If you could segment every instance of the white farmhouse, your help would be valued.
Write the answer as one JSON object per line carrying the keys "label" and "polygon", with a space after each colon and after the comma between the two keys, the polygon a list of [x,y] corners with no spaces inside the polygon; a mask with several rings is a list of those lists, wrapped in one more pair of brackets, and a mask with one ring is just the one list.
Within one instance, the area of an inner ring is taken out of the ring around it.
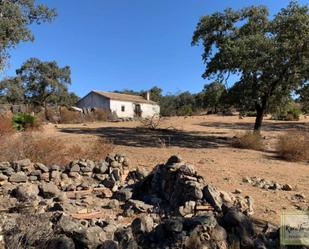
{"label": "white farmhouse", "polygon": [[132,95],[126,94],[122,94],[110,92],[98,91],[92,91],[76,103],[77,107],[82,108],[100,108],[105,109],[111,112],[116,114],[120,118],[131,118],[138,117],[147,118],[160,113],[160,106],[155,102],[150,100],[150,95],[147,91],[147,97],[145,98],[141,96]]}

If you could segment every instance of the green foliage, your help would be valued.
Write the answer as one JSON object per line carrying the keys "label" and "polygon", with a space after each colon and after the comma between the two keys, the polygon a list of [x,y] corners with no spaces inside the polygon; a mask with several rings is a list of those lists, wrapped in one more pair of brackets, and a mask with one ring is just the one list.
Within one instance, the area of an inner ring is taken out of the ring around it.
{"label": "green foliage", "polygon": [[289,101],[283,106],[284,107],[277,110],[279,111],[272,113],[272,119],[277,120],[295,121],[299,120],[301,113],[302,113],[300,108],[295,102],[291,101]]}
{"label": "green foliage", "polygon": [[301,6],[295,2],[291,2],[287,7],[283,9],[272,18],[269,18],[269,14],[267,8],[262,6],[245,8],[238,11],[228,9],[221,13],[219,12],[201,18],[194,33],[192,44],[198,44],[201,40],[204,47],[203,60],[206,64],[206,68],[203,78],[215,77],[222,80],[232,73],[240,75],[240,79],[234,86],[235,101],[240,105],[244,106],[248,105],[253,106],[257,112],[257,116],[255,126],[255,130],[260,130],[262,123],[263,117],[272,99],[277,99],[284,98],[303,85],[309,78],[309,48],[308,44],[309,34],[309,15],[307,6]]}
{"label": "green foliage", "polygon": [[254,111],[247,111],[243,113],[244,116],[249,117],[256,117],[256,112]]}
{"label": "green foliage", "polygon": [[180,107],[177,110],[177,115],[180,116],[191,116],[193,112],[192,107],[191,105],[184,105]]}
{"label": "green foliage", "polygon": [[306,84],[306,85],[297,91],[297,92],[299,95],[299,103],[300,103],[302,107],[302,111],[305,113],[309,113],[309,83]]}
{"label": "green foliage", "polygon": [[225,86],[222,83],[218,82],[214,82],[212,83],[204,86],[203,95],[203,107],[209,108],[212,113],[217,113],[223,106],[222,96],[225,94],[226,90]]}
{"label": "green foliage", "polygon": [[1,15],[0,22],[0,72],[5,65],[6,60],[9,56],[7,51],[11,49],[16,47],[20,42],[33,41],[34,37],[29,27],[33,23],[39,24],[43,22],[51,22],[56,15],[56,11],[47,7],[46,5],[40,4],[36,4],[34,0],[2,0],[0,3],[0,11]]}
{"label": "green foliage", "polygon": [[12,119],[13,120],[13,124],[14,128],[20,131],[24,130],[29,127],[34,126],[36,119],[35,117],[29,114],[25,113],[15,113]]}
{"label": "green foliage", "polygon": [[64,92],[67,92],[67,88],[70,83],[71,85],[71,80],[70,76],[71,72],[70,68],[66,66],[62,68],[54,61],[43,62],[36,58],[30,58],[20,68],[16,70],[17,75],[21,80],[23,84],[24,89],[26,98],[29,102],[37,104],[43,106],[47,102],[49,98],[57,98],[62,96]]}
{"label": "green foliage", "polygon": [[0,82],[0,97],[2,98],[2,102],[6,103],[15,104],[19,104],[24,102],[25,100],[24,91],[22,83],[19,77],[15,77],[10,78],[6,78]]}

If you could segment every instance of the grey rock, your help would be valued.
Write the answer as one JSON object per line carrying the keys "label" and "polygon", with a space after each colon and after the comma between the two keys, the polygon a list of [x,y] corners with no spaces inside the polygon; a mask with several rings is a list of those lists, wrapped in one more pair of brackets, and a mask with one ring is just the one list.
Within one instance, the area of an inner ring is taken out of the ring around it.
{"label": "grey rock", "polygon": [[74,240],[77,241],[80,246],[84,246],[82,248],[94,249],[101,245],[106,239],[106,236],[103,230],[98,226],[93,226],[95,227],[90,227],[86,229],[84,229],[76,234],[74,234]]}
{"label": "grey rock", "polygon": [[20,167],[22,169],[27,167],[31,165],[32,165],[32,164],[30,159],[23,159],[21,160],[16,161],[15,160],[14,165],[18,165],[18,167]]}
{"label": "grey rock", "polygon": [[0,175],[0,181],[4,181],[8,180],[8,176],[1,174]]}
{"label": "grey rock", "polygon": [[118,243],[115,241],[111,240],[107,240],[103,242],[102,245],[99,246],[98,249],[118,249]]}
{"label": "grey rock", "polygon": [[111,176],[109,176],[109,177],[103,180],[102,183],[104,186],[111,189],[116,185],[117,181]]}
{"label": "grey rock", "polygon": [[168,159],[167,164],[172,164],[179,163],[183,160],[182,159],[181,157],[177,155],[174,155],[172,156]]}
{"label": "grey rock", "polygon": [[100,174],[104,174],[106,173],[108,169],[108,165],[107,162],[104,161],[102,162],[97,163],[93,170],[94,172],[95,173]]}
{"label": "grey rock", "polygon": [[59,195],[60,193],[60,191],[57,186],[50,182],[51,183],[43,183],[39,186],[40,192],[40,193],[44,198],[48,199],[53,198]]}
{"label": "grey rock", "polygon": [[81,175],[77,172],[69,172],[69,174],[68,174],[70,178],[79,178],[80,176]]}
{"label": "grey rock", "polygon": [[132,198],[133,192],[133,190],[129,188],[123,188],[121,189],[114,194],[114,198],[120,201],[126,201]]}
{"label": "grey rock", "polygon": [[153,229],[154,225],[153,219],[149,216],[145,215],[138,218],[134,219],[131,225],[133,234],[148,233]]}
{"label": "grey rock", "polygon": [[203,191],[205,200],[209,203],[216,209],[219,211],[221,211],[222,205],[223,204],[222,199],[219,192],[212,186],[211,185],[207,185],[204,189]]}
{"label": "grey rock", "polygon": [[31,181],[37,181],[38,179],[38,177],[33,175],[32,175],[28,177],[28,180]]}
{"label": "grey rock", "polygon": [[20,201],[25,201],[37,199],[39,193],[39,189],[37,185],[35,184],[30,183],[26,183],[18,186],[12,191],[13,195]]}
{"label": "grey rock", "polygon": [[60,166],[53,164],[55,165],[53,165],[50,167],[51,171],[60,171]]}
{"label": "grey rock", "polygon": [[50,175],[50,176],[52,180],[56,180],[60,181],[61,177],[60,172],[58,171],[52,171]]}
{"label": "grey rock", "polygon": [[50,176],[48,172],[44,173],[42,173],[39,178],[40,178],[40,180],[44,181],[49,182],[50,178],[49,180]]}
{"label": "grey rock", "polygon": [[9,179],[10,182],[19,183],[26,182],[28,178],[27,178],[26,174],[22,172],[17,172],[19,173],[16,173],[10,176]]}
{"label": "grey rock", "polygon": [[40,176],[41,174],[41,170],[34,170],[30,172],[30,175],[33,176]]}
{"label": "grey rock", "polygon": [[57,223],[57,225],[62,232],[71,237],[74,234],[78,233],[83,230],[83,227],[80,223],[68,216],[62,215]]}
{"label": "grey rock", "polygon": [[36,168],[41,170],[41,171],[45,173],[49,172],[49,168],[44,165],[45,164],[40,163],[36,163],[35,166]]}
{"label": "grey rock", "polygon": [[127,209],[131,209],[136,213],[149,213],[153,211],[153,206],[145,203],[143,201],[130,199],[125,203],[124,207],[125,211]]}
{"label": "grey rock", "polygon": [[185,203],[185,205],[180,207],[179,209],[179,213],[183,216],[185,216],[191,214],[193,215],[195,211],[196,203],[195,201],[189,201]]}
{"label": "grey rock", "polygon": [[182,232],[183,228],[183,220],[179,217],[175,218],[172,218],[166,221],[165,224],[166,229],[171,232],[178,233]]}
{"label": "grey rock", "polygon": [[113,176],[113,177],[116,181],[120,181],[121,179],[121,174],[122,176],[121,171],[119,168],[114,168],[116,169],[113,169],[111,173]]}
{"label": "grey rock", "polygon": [[4,171],[11,167],[9,162],[0,162],[0,171]]}
{"label": "grey rock", "polygon": [[70,167],[70,172],[80,172],[80,166],[78,164],[73,164],[75,165],[72,165],[71,169]]}
{"label": "grey rock", "polygon": [[282,186],[282,190],[287,191],[292,191],[293,190],[292,186],[288,184],[285,184]]}
{"label": "grey rock", "polygon": [[73,240],[70,238],[64,235],[59,235],[61,236],[58,236],[49,240],[47,243],[47,247],[45,248],[54,249],[75,249],[75,245]]}

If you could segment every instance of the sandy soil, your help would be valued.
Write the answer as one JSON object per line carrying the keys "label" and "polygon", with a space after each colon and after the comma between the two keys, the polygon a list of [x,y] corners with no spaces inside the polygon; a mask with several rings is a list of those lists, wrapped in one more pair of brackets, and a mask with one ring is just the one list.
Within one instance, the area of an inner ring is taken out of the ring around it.
{"label": "sandy soil", "polygon": [[[262,152],[232,148],[230,144],[232,137],[253,128],[254,118],[248,118],[240,119],[236,116],[225,117],[210,115],[209,116],[183,117],[166,118],[162,122],[161,128],[169,127],[169,131],[150,131],[139,128],[141,124],[137,121],[114,123],[107,122],[76,125],[49,125],[45,127],[45,133],[54,136],[58,136],[70,143],[86,145],[97,136],[102,136],[112,141],[115,145],[115,152],[128,154],[131,164],[131,169],[140,166],[152,169],[156,164],[165,162],[171,155],[178,154],[186,161],[194,165],[207,182],[212,183],[220,189],[231,193],[236,189],[240,189],[243,196],[251,195],[255,202],[254,208],[255,212],[254,217],[279,224],[280,220],[280,214],[282,210],[296,210],[300,208],[308,208],[309,188],[309,165],[304,162],[287,162],[277,158],[275,152],[276,141],[281,134],[295,130],[304,130],[309,131],[309,119],[303,119],[298,122],[289,122],[273,121],[266,118],[262,134],[265,139],[266,151]],[[245,177],[257,176],[283,184],[287,183],[293,186],[294,190],[290,192],[278,190],[263,190],[243,182],[241,178]],[[301,202],[292,200],[294,195],[299,193],[304,194],[307,198]]]}

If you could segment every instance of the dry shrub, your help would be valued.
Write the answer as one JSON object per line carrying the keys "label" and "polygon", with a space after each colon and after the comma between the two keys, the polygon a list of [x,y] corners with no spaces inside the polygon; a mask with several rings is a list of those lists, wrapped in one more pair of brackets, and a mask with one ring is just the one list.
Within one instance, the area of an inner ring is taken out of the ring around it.
{"label": "dry shrub", "polygon": [[81,113],[76,111],[72,111],[64,107],[62,107],[60,113],[60,122],[63,123],[70,124],[77,123],[81,123],[83,121],[82,118]]}
{"label": "dry shrub", "polygon": [[107,111],[103,109],[98,108],[94,110],[95,119],[98,121],[107,121],[109,116],[109,115],[108,111]]}
{"label": "dry shrub", "polygon": [[15,131],[14,127],[13,126],[12,117],[7,116],[3,115],[0,115],[0,137],[3,136],[14,133]]}
{"label": "dry shrub", "polygon": [[151,129],[154,130],[159,128],[161,124],[162,119],[161,116],[155,114],[155,115],[151,116],[153,117],[148,117],[140,120],[141,123],[143,128]]}
{"label": "dry shrub", "polygon": [[263,143],[261,135],[258,133],[250,132],[244,133],[246,134],[236,136],[235,140],[232,143],[233,147],[245,149],[259,150],[263,150]]}
{"label": "dry shrub", "polygon": [[30,132],[35,131],[42,131],[43,129],[43,123],[42,119],[36,116],[33,123],[29,126],[26,126],[26,131]]}
{"label": "dry shrub", "polygon": [[68,147],[67,152],[68,150],[68,155],[70,158],[69,162],[70,161],[81,158],[88,159],[95,161],[98,161],[104,159],[107,155],[113,151],[114,147],[114,145],[110,142],[102,138],[98,138],[89,144],[88,144],[83,147],[82,147],[78,145],[74,145],[70,147]]}
{"label": "dry shrub", "polygon": [[48,248],[49,241],[53,240],[58,236],[53,232],[51,224],[48,217],[43,214],[21,214],[16,218],[14,226],[9,226],[5,224],[3,230],[5,244],[7,249],[15,249],[38,248]]}
{"label": "dry shrub", "polygon": [[98,139],[90,144],[86,144],[82,147],[78,145],[74,145],[66,144],[65,141],[55,137],[43,137],[38,134],[39,133],[25,132],[24,133],[0,137],[0,161],[13,161],[28,158],[33,162],[40,162],[49,165],[56,164],[61,165],[65,165],[70,161],[82,158],[93,160],[98,161],[96,160],[104,159],[113,149],[113,145],[105,140],[101,139]]}
{"label": "dry shrub", "polygon": [[283,135],[280,137],[277,145],[277,149],[278,155],[282,158],[286,160],[293,161],[308,161],[309,163],[309,133],[307,132],[290,132]]}

